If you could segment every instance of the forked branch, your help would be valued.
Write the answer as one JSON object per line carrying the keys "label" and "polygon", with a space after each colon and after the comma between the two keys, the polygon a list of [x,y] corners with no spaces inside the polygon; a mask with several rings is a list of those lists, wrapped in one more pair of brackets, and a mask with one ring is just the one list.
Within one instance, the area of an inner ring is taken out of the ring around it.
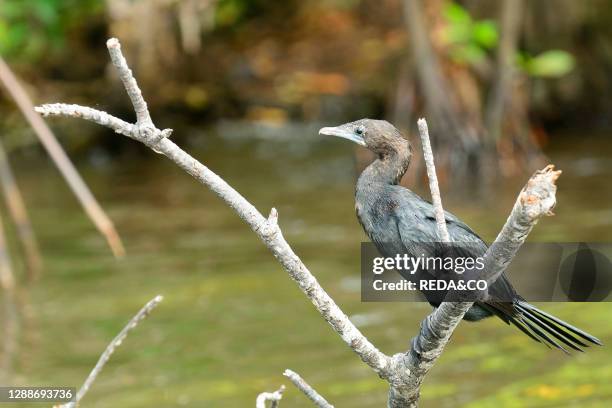
{"label": "forked branch", "polygon": [[[387,376],[389,357],[379,351],[356,327],[340,309],[334,301],[325,291],[285,240],[278,225],[278,213],[274,208],[267,219],[248,201],[220,177],[179,147],[168,138],[172,131],[171,129],[162,130],[155,127],[148,114],[141,113],[140,120],[133,125],[104,112],[78,105],[60,104],[51,104],[37,107],[36,111],[45,116],[65,116],[85,119],[108,127],[119,133],[143,143],[157,152],[166,156],[194,178],[207,187],[230,206],[251,228],[271,251],[276,258],[325,319],[341,337],[360,357],[368,365],[381,376]],[[147,107],[131,71],[122,56],[119,41],[115,39],[109,39],[107,45],[115,66],[137,112]]]}

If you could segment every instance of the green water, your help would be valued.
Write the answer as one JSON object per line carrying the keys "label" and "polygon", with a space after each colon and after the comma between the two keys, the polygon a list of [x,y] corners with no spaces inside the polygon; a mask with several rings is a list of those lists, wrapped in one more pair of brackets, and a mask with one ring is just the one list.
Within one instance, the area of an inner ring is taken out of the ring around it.
{"label": "green water", "polygon": [[[20,155],[13,157],[44,255],[45,269],[42,279],[23,293],[24,303],[19,352],[16,357],[13,384],[80,386],[106,345],[141,306],[157,294],[165,295],[165,301],[120,347],[81,404],[86,407],[137,407],[160,406],[226,407],[253,406],[257,393],[288,385],[281,407],[311,407],[310,403],[281,376],[286,367],[297,371],[338,407],[385,407],[387,387],[335,335],[256,237],[222,202],[160,155],[130,150],[117,157],[78,161],[80,170],[121,233],[129,256],[116,262],[48,160]],[[278,209],[285,237],[331,295],[380,349],[389,354],[406,350],[422,319],[431,309],[425,304],[359,302],[359,244],[364,237],[352,211],[355,174],[351,145],[337,141],[310,140],[307,136],[276,140],[223,139],[202,133],[186,149],[233,185],[265,214],[273,206]],[[606,347],[569,357],[538,345],[519,332],[492,319],[477,325],[463,323],[423,386],[423,407],[603,407],[612,405],[612,351]],[[565,171],[559,185],[557,216],[540,222],[530,239],[571,241],[586,240],[612,241],[612,160],[612,144],[604,139],[561,138],[553,143],[547,154]],[[526,176],[504,182],[484,201],[475,202],[455,194],[445,194],[445,205],[490,241],[496,236]],[[547,304],[544,308],[595,334],[608,344],[612,343],[611,304]]]}

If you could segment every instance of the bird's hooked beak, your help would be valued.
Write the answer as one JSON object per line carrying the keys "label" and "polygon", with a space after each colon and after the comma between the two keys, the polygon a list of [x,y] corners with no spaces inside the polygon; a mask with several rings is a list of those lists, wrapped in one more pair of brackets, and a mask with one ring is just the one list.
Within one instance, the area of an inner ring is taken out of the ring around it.
{"label": "bird's hooked beak", "polygon": [[366,143],[362,136],[356,134],[352,128],[349,128],[344,125],[340,126],[334,127],[325,127],[320,129],[319,132],[320,135],[324,135],[335,136],[347,139],[358,144],[362,146],[366,146]]}

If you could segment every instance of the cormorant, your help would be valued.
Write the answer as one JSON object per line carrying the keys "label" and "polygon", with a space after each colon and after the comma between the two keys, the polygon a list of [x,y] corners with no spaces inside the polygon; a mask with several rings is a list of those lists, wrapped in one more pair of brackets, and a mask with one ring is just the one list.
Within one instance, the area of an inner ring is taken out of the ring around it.
{"label": "cormorant", "polygon": [[[361,173],[356,185],[355,206],[358,219],[368,236],[383,256],[394,257],[399,253],[413,257],[421,256],[424,247],[428,257],[441,254],[433,208],[431,204],[410,190],[399,185],[401,179],[408,169],[412,155],[410,144],[391,123],[381,120],[363,119],[334,127],[324,127],[318,132],[323,135],[336,136],[350,140],[373,151],[378,158]],[[563,345],[582,352],[581,347],[588,347],[588,343],[603,345],[597,338],[527,303],[515,290],[506,276],[502,274],[499,279],[489,286],[487,300],[475,302],[463,319],[470,321],[476,321],[495,315],[508,324],[512,324],[534,340],[567,352]],[[452,242],[469,244],[464,251],[471,251],[476,256],[481,256],[488,249],[483,240],[464,223],[451,213],[445,212],[446,225]],[[425,296],[434,308],[440,304],[440,300],[432,298],[426,291]],[[398,270],[408,280],[413,278]],[[415,243],[421,243],[417,251]]]}

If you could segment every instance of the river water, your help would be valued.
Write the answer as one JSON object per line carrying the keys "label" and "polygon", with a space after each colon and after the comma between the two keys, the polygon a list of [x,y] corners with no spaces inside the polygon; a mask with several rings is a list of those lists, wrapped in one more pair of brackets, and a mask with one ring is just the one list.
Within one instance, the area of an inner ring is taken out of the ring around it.
{"label": "river water", "polygon": [[[388,388],[334,334],[258,239],[222,202],[163,157],[148,151],[125,149],[117,157],[98,152],[78,161],[78,168],[115,223],[127,248],[127,258],[116,261],[50,163],[36,155],[17,154],[12,157],[44,255],[44,277],[23,292],[23,320],[13,380],[14,384],[79,386],[109,341],[147,300],[160,293],[166,297],[162,304],[136,329],[116,352],[83,402],[88,407],[200,406],[205,407],[253,406],[257,393],[288,385],[281,407],[308,407],[312,406],[281,374],[288,367],[299,373],[338,407],[384,407]],[[405,351],[430,307],[420,303],[361,303],[359,289],[360,243],[365,237],[354,215],[353,192],[355,178],[354,147],[342,141],[319,139],[312,130],[267,137],[222,128],[223,138],[212,132],[194,132],[185,148],[231,184],[264,213],[276,206],[285,237],[324,287],[376,345],[388,354]],[[463,323],[422,387],[423,407],[608,406],[612,405],[612,353],[607,346],[569,357],[535,343],[515,329],[493,319],[479,324]],[[559,184],[557,216],[541,220],[529,239],[544,241],[612,241],[612,143],[609,137],[556,136],[546,153],[564,172]],[[492,240],[503,223],[526,176],[501,182],[487,198],[474,200],[457,193],[444,194],[445,207],[463,219],[486,240]],[[548,304],[542,306],[612,344],[611,304]]]}

